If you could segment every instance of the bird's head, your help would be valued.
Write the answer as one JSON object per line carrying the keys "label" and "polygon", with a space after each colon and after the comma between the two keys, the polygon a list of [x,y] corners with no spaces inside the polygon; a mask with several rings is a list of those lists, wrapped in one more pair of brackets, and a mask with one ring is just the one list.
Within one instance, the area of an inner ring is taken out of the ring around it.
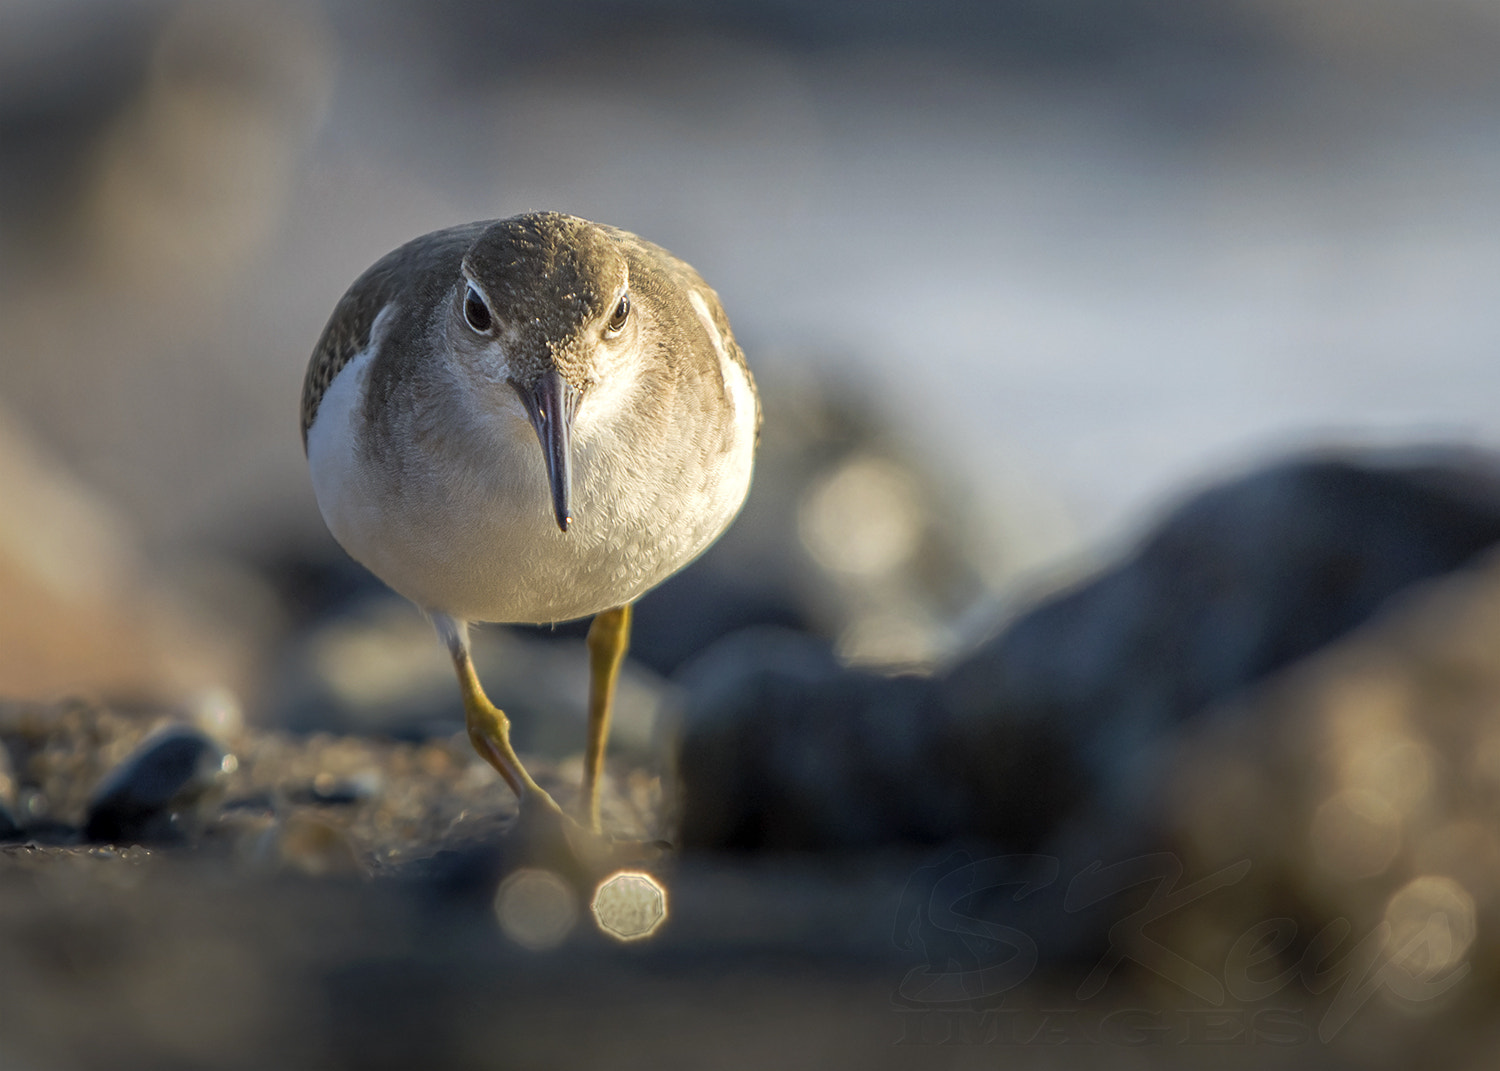
{"label": "bird's head", "polygon": [[571,477],[575,420],[589,397],[619,377],[640,345],[639,315],[633,308],[627,259],[606,229],[575,217],[542,212],[500,221],[483,231],[466,254],[453,292],[448,329],[452,350],[463,365],[507,400],[507,391],[519,399],[543,451],[554,516],[561,531],[567,532],[571,519]]}

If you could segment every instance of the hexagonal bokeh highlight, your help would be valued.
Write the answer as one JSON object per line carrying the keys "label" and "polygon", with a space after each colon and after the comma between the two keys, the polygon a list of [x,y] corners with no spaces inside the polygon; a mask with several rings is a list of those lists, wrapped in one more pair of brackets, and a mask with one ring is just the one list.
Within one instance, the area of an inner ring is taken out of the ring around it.
{"label": "hexagonal bokeh highlight", "polygon": [[599,928],[618,940],[627,941],[639,940],[650,936],[667,917],[668,911],[665,889],[649,874],[631,871],[623,871],[610,876],[598,886],[591,906]]}

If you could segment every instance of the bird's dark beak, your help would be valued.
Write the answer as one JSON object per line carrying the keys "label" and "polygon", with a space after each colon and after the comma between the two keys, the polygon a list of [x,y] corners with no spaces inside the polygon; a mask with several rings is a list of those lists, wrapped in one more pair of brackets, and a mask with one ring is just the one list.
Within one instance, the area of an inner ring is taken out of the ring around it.
{"label": "bird's dark beak", "polygon": [[539,440],[545,458],[554,514],[559,529],[566,533],[572,518],[570,504],[571,484],[571,435],[573,422],[581,392],[567,381],[556,369],[548,369],[529,387],[511,382],[521,400]]}

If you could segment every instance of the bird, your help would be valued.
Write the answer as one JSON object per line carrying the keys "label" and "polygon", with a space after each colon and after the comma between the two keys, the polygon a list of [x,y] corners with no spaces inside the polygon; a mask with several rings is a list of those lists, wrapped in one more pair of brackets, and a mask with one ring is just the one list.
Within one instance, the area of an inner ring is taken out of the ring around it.
{"label": "bird", "polygon": [[517,795],[521,813],[564,814],[553,798],[532,779],[511,746],[509,719],[488,699],[473,667],[469,625],[486,622],[548,624],[593,617],[587,635],[590,681],[585,759],[577,825],[600,834],[600,784],[616,685],[637,599],[698,557],[733,522],[749,492],[762,419],[758,390],[716,292],[684,260],[629,232],[554,211],[456,225],[417,237],[374,262],[339,299],[309,359],[300,402],[303,443],[319,512],[343,550],[429,616],[451,659],[460,685],[469,741]]}

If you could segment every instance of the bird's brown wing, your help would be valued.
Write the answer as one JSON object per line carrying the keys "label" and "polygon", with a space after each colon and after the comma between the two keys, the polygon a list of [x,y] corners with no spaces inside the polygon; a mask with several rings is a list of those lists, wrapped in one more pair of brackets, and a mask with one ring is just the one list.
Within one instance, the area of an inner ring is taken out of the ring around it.
{"label": "bird's brown wing", "polygon": [[382,311],[393,301],[419,308],[431,303],[432,293],[450,286],[464,251],[477,233],[494,221],[480,221],[426,234],[386,254],[359,277],[338,301],[311,355],[304,378],[301,403],[301,430],[305,452],[308,433],[317,415],[321,401],[340,371],[369,344],[372,327]]}

